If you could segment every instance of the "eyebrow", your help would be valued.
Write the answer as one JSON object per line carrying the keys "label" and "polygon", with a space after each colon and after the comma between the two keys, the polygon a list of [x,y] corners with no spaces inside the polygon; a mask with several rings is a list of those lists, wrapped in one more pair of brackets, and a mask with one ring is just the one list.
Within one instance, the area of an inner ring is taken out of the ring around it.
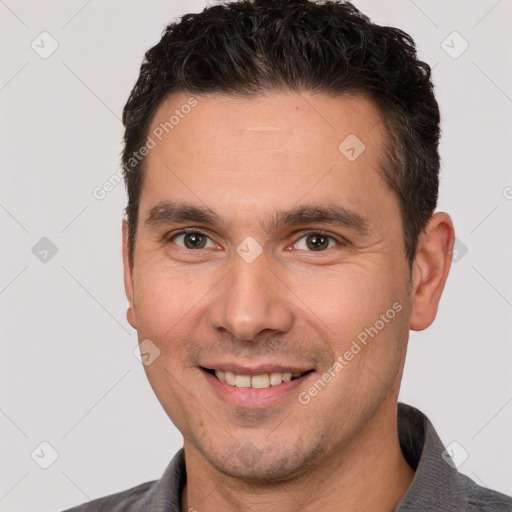
{"label": "eyebrow", "polygon": [[[289,210],[278,210],[262,224],[264,230],[268,233],[275,231],[284,226],[292,226],[313,223],[324,223],[349,229],[362,235],[367,235],[369,231],[369,222],[358,213],[344,206],[328,204],[305,204]],[[228,223],[224,220],[213,210],[209,208],[188,203],[169,201],[162,201],[150,209],[143,225],[148,229],[158,228],[163,225],[195,222],[213,226],[218,225],[228,228]]]}

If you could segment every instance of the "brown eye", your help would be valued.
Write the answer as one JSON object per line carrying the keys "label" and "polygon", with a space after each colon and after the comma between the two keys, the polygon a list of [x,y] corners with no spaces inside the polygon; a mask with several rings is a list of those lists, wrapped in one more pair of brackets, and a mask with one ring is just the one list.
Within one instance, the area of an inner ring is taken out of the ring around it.
{"label": "brown eye", "polygon": [[184,248],[189,249],[202,249],[208,247],[216,247],[216,244],[215,244],[209,240],[209,237],[202,233],[198,232],[183,232],[185,233],[180,233],[172,237],[171,240],[177,245]]}
{"label": "brown eye", "polygon": [[184,234],[184,242],[186,247],[190,249],[192,249],[203,248],[206,244],[206,237],[203,235],[196,233],[192,233],[188,234]]}
{"label": "brown eye", "polygon": [[309,251],[320,252],[332,247],[332,246],[337,244],[336,240],[331,236],[320,233],[311,233],[300,238],[294,245],[296,249]]}
{"label": "brown eye", "polygon": [[323,250],[329,247],[329,238],[323,235],[309,235],[306,239],[306,243],[309,249],[314,250]]}

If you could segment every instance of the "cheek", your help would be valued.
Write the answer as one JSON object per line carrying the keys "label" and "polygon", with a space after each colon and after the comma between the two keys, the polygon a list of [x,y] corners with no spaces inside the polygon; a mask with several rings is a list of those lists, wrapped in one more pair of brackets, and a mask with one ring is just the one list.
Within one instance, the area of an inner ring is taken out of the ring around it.
{"label": "cheek", "polygon": [[137,317],[139,338],[149,338],[161,343],[170,337],[176,338],[178,331],[182,331],[187,322],[190,315],[201,306],[201,299],[205,294],[208,288],[204,281],[196,279],[188,279],[175,270],[151,264],[145,267],[141,266],[139,274],[134,274],[134,309]]}
{"label": "cheek", "polygon": [[327,331],[333,340],[338,340],[341,349],[349,338],[350,339],[366,328],[372,325],[379,319],[379,315],[385,313],[393,304],[403,298],[398,286],[393,283],[393,279],[385,278],[386,273],[376,269],[372,270],[369,265],[365,266],[353,264],[348,264],[335,270],[320,269],[313,272],[302,272],[299,279],[294,280],[293,290],[305,306],[304,313],[308,316],[327,327]]}
{"label": "cheek", "polygon": [[373,389],[377,395],[381,390],[393,386],[405,352],[408,334],[407,299],[406,286],[400,273],[384,272],[378,266],[350,264],[338,270],[320,275],[302,275],[293,288],[306,305],[302,313],[309,318],[316,331],[324,333],[324,347],[336,359],[342,358],[343,370],[337,373],[336,384],[332,388],[338,391],[331,397],[335,402],[348,391],[355,396],[363,396]]}

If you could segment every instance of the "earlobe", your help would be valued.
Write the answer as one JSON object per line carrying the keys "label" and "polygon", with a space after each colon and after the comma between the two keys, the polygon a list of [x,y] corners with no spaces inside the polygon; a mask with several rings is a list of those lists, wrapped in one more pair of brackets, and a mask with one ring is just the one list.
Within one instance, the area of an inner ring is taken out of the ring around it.
{"label": "earlobe", "polygon": [[136,330],[136,318],[134,306],[133,266],[130,261],[129,252],[129,229],[127,221],[123,219],[122,224],[122,251],[124,274],[124,284],[126,296],[129,303],[127,311],[127,320],[132,327]]}
{"label": "earlobe", "polygon": [[445,285],[451,265],[453,247],[455,238],[453,224],[449,215],[439,211],[432,216],[425,230],[420,237],[413,266],[412,279],[412,309],[410,321],[410,329],[420,331],[430,326],[436,317],[439,301]]}

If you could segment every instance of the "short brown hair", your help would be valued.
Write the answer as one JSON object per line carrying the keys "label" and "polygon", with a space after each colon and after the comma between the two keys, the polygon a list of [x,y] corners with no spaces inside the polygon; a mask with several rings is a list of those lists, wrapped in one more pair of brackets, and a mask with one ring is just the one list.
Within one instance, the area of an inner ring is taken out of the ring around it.
{"label": "short brown hair", "polygon": [[439,177],[439,108],[434,96],[429,65],[417,59],[414,41],[409,35],[398,29],[374,24],[351,4],[332,1],[317,3],[306,0],[244,0],[211,6],[196,14],[188,14],[167,26],[159,43],[146,53],[138,79],[123,110],[124,137],[123,166],[128,195],[126,212],[129,229],[129,250],[132,263],[137,224],[139,200],[143,183],[143,159],[135,160],[131,156],[145,144],[151,122],[158,107],[169,94],[182,91],[199,94],[219,92],[248,95],[274,91],[309,91],[336,96],[348,92],[362,93],[371,98],[380,110],[388,136],[383,172],[386,182],[398,196],[402,217],[406,255],[411,266],[415,255],[419,235],[423,231],[437,204]]}

